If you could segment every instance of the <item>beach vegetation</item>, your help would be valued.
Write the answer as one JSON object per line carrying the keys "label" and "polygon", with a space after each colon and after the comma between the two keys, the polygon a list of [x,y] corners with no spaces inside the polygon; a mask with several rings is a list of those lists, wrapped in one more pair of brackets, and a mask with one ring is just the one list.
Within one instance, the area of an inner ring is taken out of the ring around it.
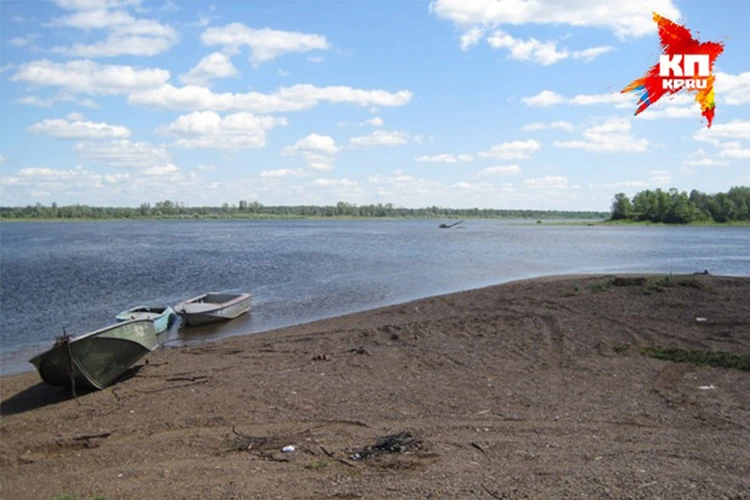
{"label": "beach vegetation", "polygon": [[675,187],[665,191],[660,189],[639,191],[631,200],[623,193],[616,193],[611,206],[610,221],[637,221],[653,223],[680,224],[697,223],[719,223],[746,222],[750,221],[750,187],[735,186],[725,193],[707,194],[694,189],[689,194],[685,191],[679,192]]}
{"label": "beach vegetation", "polygon": [[639,347],[640,353],[646,356],[662,360],[683,363],[690,363],[699,366],[707,366],[723,368],[731,368],[746,371],[750,371],[750,354],[743,354],[739,355],[718,351],[673,348],[657,347]]}

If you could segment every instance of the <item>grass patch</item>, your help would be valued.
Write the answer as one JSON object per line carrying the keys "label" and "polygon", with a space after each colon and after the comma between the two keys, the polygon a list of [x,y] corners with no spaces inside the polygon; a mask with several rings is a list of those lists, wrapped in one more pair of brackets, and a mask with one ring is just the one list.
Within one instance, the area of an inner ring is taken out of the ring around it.
{"label": "grass patch", "polygon": [[614,352],[620,354],[625,352],[630,348],[630,344],[618,344],[613,346],[613,348]]}
{"label": "grass patch", "polygon": [[724,368],[732,368],[750,372],[750,355],[737,355],[719,351],[694,350],[690,350],[675,348],[651,347],[642,347],[638,350],[645,356],[667,361],[691,363],[700,366],[708,366]]}
{"label": "grass patch", "polygon": [[305,465],[305,468],[309,470],[318,470],[326,468],[329,464],[327,461],[323,460],[315,460]]}
{"label": "grass patch", "polygon": [[647,278],[643,277],[614,277],[609,280],[609,283],[613,286],[619,287],[642,286],[647,283]]}

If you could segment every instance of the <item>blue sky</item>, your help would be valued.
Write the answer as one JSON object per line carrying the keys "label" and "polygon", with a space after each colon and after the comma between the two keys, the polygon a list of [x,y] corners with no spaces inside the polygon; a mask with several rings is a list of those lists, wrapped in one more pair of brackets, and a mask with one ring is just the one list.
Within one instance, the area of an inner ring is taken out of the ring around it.
{"label": "blue sky", "polygon": [[[670,0],[616,2],[531,0],[498,0],[246,2],[152,2],[133,0],[58,0],[54,2],[0,2],[0,105],[0,205],[43,203],[131,206],[168,199],[199,206],[257,200],[264,204],[390,203],[411,207],[432,205],[488,208],[607,209],[614,193],[673,187],[714,192],[750,183],[750,36],[746,27],[750,3]],[[716,118],[710,131],[689,94],[681,94],[634,117],[636,98],[618,92],[658,60],[659,50],[652,10],[688,26],[703,41],[725,41],[726,47],[716,64]]]}

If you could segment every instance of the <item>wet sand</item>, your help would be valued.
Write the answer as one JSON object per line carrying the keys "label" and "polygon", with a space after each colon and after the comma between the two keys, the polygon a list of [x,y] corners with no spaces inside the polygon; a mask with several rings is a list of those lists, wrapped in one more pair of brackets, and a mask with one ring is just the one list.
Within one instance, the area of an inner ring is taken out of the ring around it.
{"label": "wet sand", "polygon": [[[750,371],[657,360],[643,354],[643,347],[669,347],[750,355],[750,278],[692,276],[615,285],[609,277],[576,277],[531,280],[437,297],[255,335],[154,352],[114,386],[71,399],[68,391],[43,385],[35,372],[3,377],[0,434],[1,498],[45,499],[68,493],[79,498],[324,498],[748,498],[750,490]],[[380,438],[400,433],[388,446],[372,447]],[[296,448],[291,454],[280,451],[288,444]]]}

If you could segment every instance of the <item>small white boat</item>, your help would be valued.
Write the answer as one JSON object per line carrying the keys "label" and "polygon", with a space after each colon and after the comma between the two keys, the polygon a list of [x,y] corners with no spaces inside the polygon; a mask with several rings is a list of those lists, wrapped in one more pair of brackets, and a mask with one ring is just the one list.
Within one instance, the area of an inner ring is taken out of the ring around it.
{"label": "small white boat", "polygon": [[185,301],[175,306],[175,310],[183,319],[187,325],[194,326],[233,319],[250,310],[252,295],[247,293],[236,294],[226,293],[217,293],[211,292]]}
{"label": "small white boat", "polygon": [[122,312],[115,317],[119,322],[135,320],[137,319],[144,320],[149,320],[153,322],[155,330],[157,334],[164,332],[171,326],[175,319],[176,315],[174,310],[170,306],[162,307],[152,307],[140,306]]}

